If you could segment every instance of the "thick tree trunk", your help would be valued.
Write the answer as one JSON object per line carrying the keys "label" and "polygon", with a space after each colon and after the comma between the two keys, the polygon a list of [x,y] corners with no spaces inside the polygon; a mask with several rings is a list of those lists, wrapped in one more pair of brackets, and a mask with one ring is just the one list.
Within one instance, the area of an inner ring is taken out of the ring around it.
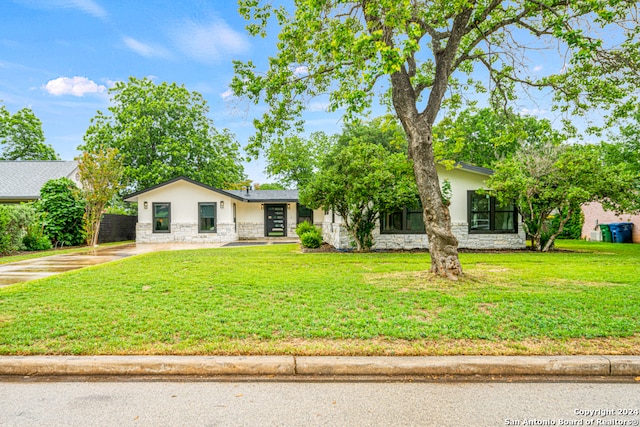
{"label": "thick tree trunk", "polygon": [[431,258],[431,272],[451,279],[455,279],[462,274],[462,270],[457,251],[458,242],[451,229],[451,219],[448,207],[443,202],[432,146],[432,136],[431,127],[419,121],[406,127],[413,128],[408,135],[410,147],[410,155],[413,162],[415,176],[423,209],[423,214],[427,236],[429,241],[429,250]]}
{"label": "thick tree trunk", "polygon": [[407,76],[396,72],[392,77],[392,91],[394,107],[406,133],[409,144],[409,156],[413,163],[415,177],[423,209],[423,214],[431,259],[431,272],[435,274],[454,280],[463,273],[457,251],[458,242],[451,229],[451,220],[448,207],[443,203],[441,190],[437,173],[432,143],[432,116],[417,113],[414,92]]}

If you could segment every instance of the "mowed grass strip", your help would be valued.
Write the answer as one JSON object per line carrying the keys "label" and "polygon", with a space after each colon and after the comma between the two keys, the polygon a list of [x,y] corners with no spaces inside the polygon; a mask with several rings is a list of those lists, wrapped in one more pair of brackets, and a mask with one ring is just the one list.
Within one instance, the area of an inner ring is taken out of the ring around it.
{"label": "mowed grass strip", "polygon": [[513,253],[462,253],[465,277],[454,283],[425,274],[430,264],[427,253],[301,253],[297,244],[152,253],[0,289],[0,355],[46,354],[289,354],[344,355],[501,354],[639,354],[640,342],[640,245],[560,242],[561,252],[542,254],[525,251]]}

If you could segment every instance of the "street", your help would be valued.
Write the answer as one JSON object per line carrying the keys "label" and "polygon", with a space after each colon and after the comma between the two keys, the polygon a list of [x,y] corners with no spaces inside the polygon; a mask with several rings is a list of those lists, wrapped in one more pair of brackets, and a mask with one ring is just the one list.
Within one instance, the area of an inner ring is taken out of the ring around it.
{"label": "street", "polygon": [[553,383],[531,382],[266,382],[160,381],[88,382],[8,381],[0,382],[0,426],[285,426],[490,426],[515,425],[640,425],[640,383],[558,382]]}

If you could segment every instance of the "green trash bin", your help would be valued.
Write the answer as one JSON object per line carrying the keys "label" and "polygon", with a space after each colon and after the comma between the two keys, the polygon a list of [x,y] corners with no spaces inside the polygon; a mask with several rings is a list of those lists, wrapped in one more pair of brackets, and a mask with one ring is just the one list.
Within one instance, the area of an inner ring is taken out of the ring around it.
{"label": "green trash bin", "polygon": [[612,242],[612,234],[608,224],[599,224],[600,229],[602,234],[602,241],[605,242]]}

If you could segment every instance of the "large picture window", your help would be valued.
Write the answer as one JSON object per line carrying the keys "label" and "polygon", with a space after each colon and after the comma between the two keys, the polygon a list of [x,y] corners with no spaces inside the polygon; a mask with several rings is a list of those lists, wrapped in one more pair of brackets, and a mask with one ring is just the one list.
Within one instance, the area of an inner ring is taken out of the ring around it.
{"label": "large picture window", "polygon": [[487,194],[480,194],[473,191],[468,191],[468,220],[470,233],[517,233],[517,210],[512,202],[502,205],[493,197]]}
{"label": "large picture window", "polygon": [[204,233],[216,233],[216,203],[198,203],[199,217],[199,232]]}
{"label": "large picture window", "polygon": [[152,203],[153,217],[153,233],[170,233],[171,209],[171,203]]}
{"label": "large picture window", "polygon": [[419,207],[407,207],[400,210],[383,214],[381,220],[381,233],[386,234],[399,234],[403,233],[412,234],[424,234],[425,232],[422,209]]}

